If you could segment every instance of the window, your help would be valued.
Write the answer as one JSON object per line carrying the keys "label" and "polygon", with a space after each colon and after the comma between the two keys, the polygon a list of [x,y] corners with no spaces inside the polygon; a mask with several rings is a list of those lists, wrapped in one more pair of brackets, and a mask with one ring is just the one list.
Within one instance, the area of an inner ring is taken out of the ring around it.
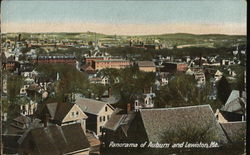
{"label": "window", "polygon": [[103,116],[103,121],[105,121],[105,116]]}
{"label": "window", "polygon": [[105,107],[105,111],[107,112],[107,107]]}
{"label": "window", "polygon": [[99,121],[102,122],[102,117],[99,117]]}
{"label": "window", "polygon": [[107,120],[109,120],[109,114],[107,117]]}
{"label": "window", "polygon": [[72,111],[71,116],[74,117],[74,112],[73,113]]}
{"label": "window", "polygon": [[79,114],[78,110],[77,112],[76,110],[76,116],[80,115]]}
{"label": "window", "polygon": [[100,130],[101,133],[102,129],[102,127],[101,125],[99,130]]}

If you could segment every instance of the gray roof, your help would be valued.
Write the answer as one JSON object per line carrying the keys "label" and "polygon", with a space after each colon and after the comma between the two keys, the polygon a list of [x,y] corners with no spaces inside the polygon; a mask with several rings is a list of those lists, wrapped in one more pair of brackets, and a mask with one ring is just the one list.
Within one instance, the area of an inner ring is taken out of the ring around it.
{"label": "gray roof", "polygon": [[104,128],[115,131],[119,127],[121,122],[125,116],[125,114],[118,114],[124,110],[120,109],[116,109],[113,114],[112,114],[110,118],[105,124],[103,127]]}
{"label": "gray roof", "polygon": [[89,143],[80,124],[71,124],[73,125],[59,126],[51,126],[44,128],[38,128],[30,130],[23,140],[20,144],[22,150],[23,149],[29,150],[30,154],[45,155],[43,154],[50,155],[60,155],[82,150],[87,149],[89,149]]}
{"label": "gray roof", "polygon": [[231,91],[230,95],[227,100],[225,104],[225,105],[235,99],[239,97],[241,95],[238,93],[241,93],[237,90],[232,90],[232,93]]}
{"label": "gray roof", "polygon": [[129,60],[119,59],[110,59],[106,60],[95,60],[95,62],[131,62]]}
{"label": "gray roof", "polygon": [[74,105],[75,104],[69,103],[61,102],[63,103],[58,103],[57,106],[56,112],[54,118],[54,120],[61,121],[63,120],[72,108]]}
{"label": "gray roof", "polygon": [[103,129],[107,129],[109,130],[116,131],[120,126],[122,130],[127,137],[127,133],[132,121],[133,121],[136,115],[136,113],[134,112],[124,113],[124,110],[120,109],[116,109],[114,113],[112,114],[110,118],[105,124],[103,127]]}
{"label": "gray roof", "polygon": [[57,105],[59,103],[50,103],[45,105],[47,106],[47,107],[51,117],[54,118],[56,113]]}
{"label": "gray roof", "polygon": [[36,112],[36,113],[40,119],[41,118],[44,116],[45,112],[48,112],[51,118],[52,119],[60,122],[65,118],[68,113],[72,108],[74,105],[73,103],[57,102],[52,102],[48,103],[44,103],[40,105],[40,106]]}
{"label": "gray roof", "polygon": [[75,103],[80,107],[82,111],[88,113],[96,115],[98,115],[98,113],[102,110],[105,105],[107,105],[111,107],[113,110],[113,107],[109,104],[107,102],[99,101],[92,99],[84,98],[80,97],[76,97]]}
{"label": "gray roof", "polygon": [[229,140],[229,141],[234,143],[235,142],[240,142],[238,141],[244,140],[244,139],[246,135],[246,122],[229,122],[227,123],[221,123],[221,125]]}
{"label": "gray roof", "polygon": [[244,114],[245,110],[246,101],[243,99],[239,97],[238,97],[234,99],[229,102],[224,106],[220,109],[223,111],[232,112],[240,113],[238,114]]}
{"label": "gray roof", "polygon": [[30,118],[26,116],[20,115],[22,116],[19,116],[12,120],[19,122],[23,124],[26,124],[31,123],[31,118]]}
{"label": "gray roof", "polygon": [[141,67],[155,67],[156,66],[154,62],[152,61],[138,61],[138,66]]}
{"label": "gray roof", "polygon": [[219,143],[226,143],[227,139],[221,127],[217,121],[211,108],[210,105],[201,105],[197,106],[181,107],[175,108],[171,108],[149,109],[141,109],[140,112],[141,117],[149,140],[150,141],[154,142],[161,141],[164,135],[164,131],[175,132],[177,132],[184,129],[185,128],[189,129],[192,128],[198,128],[206,131],[207,135],[211,133],[213,136],[214,134],[213,139]]}

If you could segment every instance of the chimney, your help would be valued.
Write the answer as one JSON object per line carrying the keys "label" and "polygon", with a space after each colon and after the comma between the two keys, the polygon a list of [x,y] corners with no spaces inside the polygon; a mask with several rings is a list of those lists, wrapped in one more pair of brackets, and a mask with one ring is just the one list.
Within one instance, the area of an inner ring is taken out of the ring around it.
{"label": "chimney", "polygon": [[46,129],[48,121],[49,117],[50,116],[46,113],[44,117],[43,124],[44,122],[44,126]]}
{"label": "chimney", "polygon": [[112,95],[112,88],[110,86],[108,89],[108,97],[111,97]]}
{"label": "chimney", "polygon": [[91,57],[91,50],[89,50],[89,57]]}
{"label": "chimney", "polygon": [[128,114],[131,110],[131,104],[129,102],[127,105],[127,112]]}

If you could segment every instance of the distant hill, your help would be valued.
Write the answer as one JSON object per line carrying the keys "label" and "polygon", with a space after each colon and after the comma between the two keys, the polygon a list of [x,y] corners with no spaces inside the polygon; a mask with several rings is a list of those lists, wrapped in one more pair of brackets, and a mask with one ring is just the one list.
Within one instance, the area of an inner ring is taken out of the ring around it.
{"label": "distant hill", "polygon": [[44,39],[49,40],[53,39],[60,40],[70,40],[74,41],[79,40],[85,42],[98,40],[104,43],[111,44],[115,43],[116,44],[128,44],[131,39],[135,41],[141,40],[145,42],[145,44],[153,44],[155,40],[159,40],[163,44],[167,46],[178,46],[183,45],[187,46],[192,45],[201,45],[207,47],[219,47],[223,46],[227,47],[232,46],[236,44],[245,44],[246,40],[246,35],[236,35],[214,34],[200,34],[178,33],[165,34],[155,35],[139,35],[135,36],[117,35],[108,35],[99,33],[91,32],[68,33],[62,32],[64,33],[55,32],[57,33],[12,33],[2,34],[2,38],[7,38],[12,40],[20,34],[22,39],[27,39],[42,40]]}

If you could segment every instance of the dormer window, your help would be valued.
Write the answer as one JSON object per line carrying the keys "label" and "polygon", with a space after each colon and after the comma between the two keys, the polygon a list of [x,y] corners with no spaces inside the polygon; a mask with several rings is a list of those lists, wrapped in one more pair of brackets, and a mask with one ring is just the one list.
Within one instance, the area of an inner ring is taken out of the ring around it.
{"label": "dormer window", "polygon": [[76,110],[76,116],[80,115],[79,114],[78,110],[77,112]]}

